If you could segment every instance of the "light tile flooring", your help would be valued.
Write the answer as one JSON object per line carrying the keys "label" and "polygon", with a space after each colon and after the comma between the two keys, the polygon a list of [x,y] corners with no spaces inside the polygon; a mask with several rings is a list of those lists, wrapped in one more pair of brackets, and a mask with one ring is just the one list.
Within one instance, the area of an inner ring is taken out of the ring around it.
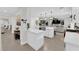
{"label": "light tile flooring", "polygon": [[[16,40],[15,41],[14,36],[11,32],[12,31],[7,30],[6,33],[1,35],[2,43],[2,50],[5,51],[34,51],[34,49],[30,46],[27,44],[26,44],[23,46],[20,45],[20,40]],[[64,51],[64,34],[63,33],[59,33],[57,34],[56,34],[54,38],[50,39],[51,38],[45,38],[45,42],[43,47],[38,50],[39,51]]]}

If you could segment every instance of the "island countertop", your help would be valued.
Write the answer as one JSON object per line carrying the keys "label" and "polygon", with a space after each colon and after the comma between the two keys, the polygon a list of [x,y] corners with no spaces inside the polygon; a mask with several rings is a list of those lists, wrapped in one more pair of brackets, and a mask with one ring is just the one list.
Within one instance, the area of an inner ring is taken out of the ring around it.
{"label": "island countertop", "polygon": [[66,29],[66,31],[71,32],[79,32],[79,29],[68,29],[70,28]]}

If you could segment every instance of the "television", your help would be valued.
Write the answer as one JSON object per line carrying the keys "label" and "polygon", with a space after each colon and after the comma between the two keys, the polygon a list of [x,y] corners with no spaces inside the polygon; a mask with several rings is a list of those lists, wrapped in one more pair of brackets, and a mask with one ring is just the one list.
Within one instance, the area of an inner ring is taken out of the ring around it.
{"label": "television", "polygon": [[55,19],[55,20],[52,21],[52,24],[60,24],[60,20]]}

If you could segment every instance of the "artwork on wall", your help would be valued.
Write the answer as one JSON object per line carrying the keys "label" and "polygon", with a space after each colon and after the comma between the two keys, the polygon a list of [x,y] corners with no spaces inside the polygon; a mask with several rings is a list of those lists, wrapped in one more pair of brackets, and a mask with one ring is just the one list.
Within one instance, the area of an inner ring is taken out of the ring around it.
{"label": "artwork on wall", "polygon": [[60,24],[60,20],[56,19],[58,18],[53,18],[52,24]]}

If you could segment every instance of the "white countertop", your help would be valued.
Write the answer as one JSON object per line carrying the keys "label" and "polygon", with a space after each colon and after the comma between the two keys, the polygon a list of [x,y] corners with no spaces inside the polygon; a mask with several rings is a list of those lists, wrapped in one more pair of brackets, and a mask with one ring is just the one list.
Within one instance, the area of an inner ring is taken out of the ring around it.
{"label": "white countertop", "polygon": [[27,30],[34,33],[38,33],[45,32],[43,30],[33,29],[32,29]]}
{"label": "white countertop", "polygon": [[54,29],[54,27],[46,27],[46,29]]}

